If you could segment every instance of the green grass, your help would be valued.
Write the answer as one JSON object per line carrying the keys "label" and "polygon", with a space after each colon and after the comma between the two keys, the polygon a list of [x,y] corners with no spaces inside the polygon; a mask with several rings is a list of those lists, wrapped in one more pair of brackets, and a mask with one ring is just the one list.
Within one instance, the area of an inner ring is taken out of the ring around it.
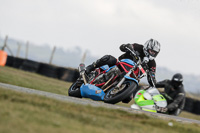
{"label": "green grass", "polygon": [[[27,72],[17,69],[9,67],[0,67],[0,82],[11,84],[24,87],[50,92],[59,94],[68,95],[67,90],[68,92],[68,89],[71,84],[71,83],[59,80],[52,78],[47,77],[39,75],[39,74]],[[182,112],[180,116],[183,117],[187,118],[200,120],[200,115],[196,115],[191,113],[186,112]],[[130,107],[130,105],[134,103],[133,99],[129,104],[125,104],[120,102],[118,105],[129,107]]]}
{"label": "green grass", "polygon": [[56,100],[40,96],[22,93],[4,89],[0,87],[0,133],[47,133],[45,132],[52,133],[108,133],[112,132],[119,133],[142,133],[146,132],[151,133],[189,133],[195,133],[200,132],[200,125],[192,124],[185,124],[179,123],[172,121],[174,126],[168,126],[168,121],[158,119],[149,117],[145,115],[133,114],[128,113],[124,111],[119,110],[107,109],[106,108],[86,106],[63,102]]}
{"label": "green grass", "polygon": [[195,119],[200,121],[200,115],[197,115],[184,111],[178,116],[181,117],[192,119]]}
{"label": "green grass", "polygon": [[59,94],[68,95],[67,90],[71,84],[71,83],[66,82],[56,79],[43,76],[40,75],[35,73],[28,72],[13,68],[9,67],[1,67],[0,65],[0,82],[25,87],[39,90],[51,92]]}

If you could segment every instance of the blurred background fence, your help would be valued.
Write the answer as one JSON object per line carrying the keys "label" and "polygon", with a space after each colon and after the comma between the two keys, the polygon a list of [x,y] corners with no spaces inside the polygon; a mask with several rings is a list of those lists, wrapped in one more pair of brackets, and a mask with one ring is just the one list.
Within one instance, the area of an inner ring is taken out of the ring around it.
{"label": "blurred background fence", "polygon": [[61,67],[45,63],[43,63],[27,59],[20,58],[18,57],[8,56],[7,59],[6,66],[8,66],[16,68],[27,71],[36,73],[49,77],[55,78],[66,81],[70,82],[74,82],[79,76],[79,73],[77,69]]}

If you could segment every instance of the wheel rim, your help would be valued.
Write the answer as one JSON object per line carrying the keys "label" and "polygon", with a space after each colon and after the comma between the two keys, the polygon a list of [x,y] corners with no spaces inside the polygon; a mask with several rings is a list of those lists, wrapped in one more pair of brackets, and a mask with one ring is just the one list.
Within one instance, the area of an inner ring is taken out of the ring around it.
{"label": "wheel rim", "polygon": [[126,88],[130,85],[130,82],[124,82],[121,87],[117,90],[114,89],[117,89],[113,87],[113,88],[109,90],[110,91],[106,94],[106,98],[109,98],[107,99],[115,97],[117,93],[118,94],[121,93],[125,90],[123,89]]}
{"label": "wheel rim", "polygon": [[73,91],[74,91],[78,90],[80,86],[76,83],[78,82],[75,82],[72,86],[70,90]]}

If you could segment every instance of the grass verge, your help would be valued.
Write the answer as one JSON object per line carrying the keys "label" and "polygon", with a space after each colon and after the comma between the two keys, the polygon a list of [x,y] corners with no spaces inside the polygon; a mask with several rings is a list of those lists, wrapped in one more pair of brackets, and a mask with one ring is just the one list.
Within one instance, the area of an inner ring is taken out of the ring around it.
{"label": "grass verge", "polygon": [[51,92],[59,94],[68,95],[67,90],[71,84],[72,83],[67,82],[52,78],[47,77],[34,73],[28,72],[21,70],[9,67],[1,67],[0,65],[0,82],[25,87],[39,90]]}
{"label": "grass verge", "polygon": [[113,132],[118,133],[142,133],[146,132],[151,133],[156,133],[160,132],[165,133],[189,133],[187,132],[194,133],[200,132],[200,126],[195,124],[185,124],[179,123],[172,121],[174,126],[168,126],[168,121],[152,118],[145,115],[137,114],[131,114],[124,111],[118,110],[107,109],[99,107],[97,108],[95,107],[78,105],[70,103],[62,102],[57,100],[51,99],[45,97],[16,92],[15,91],[7,90],[0,88],[0,133],[17,133],[15,132],[25,133],[29,132],[30,133],[42,133],[46,132],[51,133],[57,132],[62,133],[107,133]]}

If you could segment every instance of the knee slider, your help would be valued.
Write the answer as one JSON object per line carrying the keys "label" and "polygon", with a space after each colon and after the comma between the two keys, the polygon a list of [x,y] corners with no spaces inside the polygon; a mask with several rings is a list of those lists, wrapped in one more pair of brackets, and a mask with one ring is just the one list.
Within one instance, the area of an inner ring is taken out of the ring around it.
{"label": "knee slider", "polygon": [[106,63],[108,66],[112,66],[116,64],[117,63],[117,59],[114,57],[110,55],[105,55],[103,59]]}
{"label": "knee slider", "polygon": [[100,60],[102,62],[106,62],[110,59],[111,55],[107,55],[103,56]]}

